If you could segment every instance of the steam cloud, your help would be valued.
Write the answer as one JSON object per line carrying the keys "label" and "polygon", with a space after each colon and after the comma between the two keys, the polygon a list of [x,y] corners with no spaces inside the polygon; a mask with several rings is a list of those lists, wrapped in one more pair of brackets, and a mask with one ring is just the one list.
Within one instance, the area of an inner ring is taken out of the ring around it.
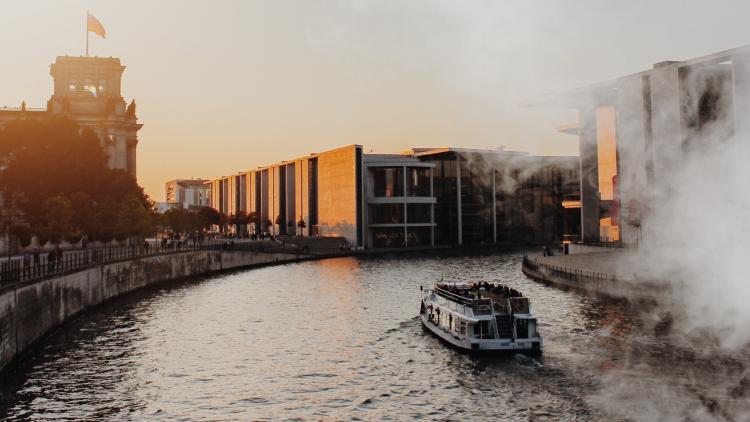
{"label": "steam cloud", "polygon": [[[630,369],[638,373],[639,358],[627,361],[627,370],[614,373],[602,380],[601,390],[591,398],[593,403],[611,412],[639,420],[746,420],[750,407],[747,399],[750,383],[742,357],[750,344],[750,281],[747,268],[750,253],[744,241],[750,232],[750,195],[746,187],[750,179],[750,167],[746,165],[750,152],[750,140],[744,129],[748,117],[732,106],[732,95],[745,95],[749,87],[731,85],[728,62],[709,71],[698,69],[681,79],[683,92],[681,96],[682,124],[673,126],[682,133],[668,134],[685,142],[655,164],[666,167],[662,178],[654,181],[653,189],[647,193],[648,211],[644,216],[641,239],[638,250],[622,259],[621,268],[636,268],[641,278],[670,283],[671,297],[661,297],[658,312],[670,314],[675,353],[670,359],[679,360],[680,349],[697,361],[682,373],[668,375],[678,382],[663,382],[656,373],[659,367],[643,369],[654,378],[628,377]],[[642,333],[632,333],[631,340],[635,340]],[[713,363],[725,359],[734,364]]]}

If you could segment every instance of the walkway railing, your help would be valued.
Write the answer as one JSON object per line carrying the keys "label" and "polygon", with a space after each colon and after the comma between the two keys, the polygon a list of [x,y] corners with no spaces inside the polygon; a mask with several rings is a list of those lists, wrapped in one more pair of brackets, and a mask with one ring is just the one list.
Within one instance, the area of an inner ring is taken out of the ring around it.
{"label": "walkway railing", "polygon": [[17,283],[43,279],[57,275],[81,270],[108,263],[146,257],[192,251],[213,250],[224,250],[271,253],[282,253],[302,255],[344,255],[342,251],[337,249],[309,248],[269,241],[251,242],[235,242],[224,239],[208,239],[201,241],[194,241],[176,242],[168,245],[156,244],[95,248],[65,251],[59,256],[53,251],[35,256],[31,254],[0,262],[0,288]]}
{"label": "walkway railing", "polygon": [[531,259],[526,255],[523,256],[523,267],[536,272],[566,280],[574,281],[583,283],[590,282],[613,281],[618,281],[617,277],[613,274],[584,270],[573,268],[557,266],[546,263],[542,263],[535,259]]}

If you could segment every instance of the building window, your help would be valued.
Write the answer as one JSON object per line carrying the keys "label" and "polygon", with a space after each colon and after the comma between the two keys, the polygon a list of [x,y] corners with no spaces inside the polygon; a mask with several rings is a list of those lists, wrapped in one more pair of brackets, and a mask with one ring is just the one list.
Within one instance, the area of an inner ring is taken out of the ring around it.
{"label": "building window", "polygon": [[379,204],[375,205],[370,205],[370,224],[401,224],[404,222],[403,215],[403,204]]}
{"label": "building window", "polygon": [[69,85],[68,89],[69,93],[76,93],[78,89],[78,82],[76,79],[72,79],[70,80],[69,81]]}
{"label": "building window", "polygon": [[432,223],[432,218],[431,213],[432,205],[430,204],[407,204],[407,221],[409,224],[414,223]]}
{"label": "building window", "polygon": [[398,197],[403,196],[403,167],[397,167],[395,168],[374,168],[372,171],[374,183],[374,195],[377,197]]}
{"label": "building window", "polygon": [[430,168],[407,168],[407,195],[415,197],[430,197]]}
{"label": "building window", "polygon": [[83,92],[90,94],[92,96],[96,96],[98,95],[97,86],[95,82],[90,79],[85,79],[83,83]]}

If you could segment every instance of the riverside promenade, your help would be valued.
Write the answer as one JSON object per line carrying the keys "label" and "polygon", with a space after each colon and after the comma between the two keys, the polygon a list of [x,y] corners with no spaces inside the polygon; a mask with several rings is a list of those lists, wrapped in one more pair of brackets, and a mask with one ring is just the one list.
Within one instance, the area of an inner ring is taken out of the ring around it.
{"label": "riverside promenade", "polygon": [[637,255],[633,250],[620,248],[597,248],[589,247],[585,252],[566,255],[544,256],[540,253],[524,257],[522,269],[525,275],[535,280],[548,284],[580,290],[590,294],[634,301],[645,300],[652,301],[667,289],[665,284],[652,281],[638,274],[638,260]]}
{"label": "riverside promenade", "polygon": [[338,240],[301,246],[288,243],[271,241],[234,243],[230,240],[207,241],[161,247],[157,245],[148,247],[134,246],[88,249],[70,252],[55,260],[46,259],[32,265],[23,265],[17,261],[5,262],[0,275],[0,372],[12,361],[52,329],[86,310],[130,292],[164,282],[228,271],[347,255],[352,253],[337,246]]}

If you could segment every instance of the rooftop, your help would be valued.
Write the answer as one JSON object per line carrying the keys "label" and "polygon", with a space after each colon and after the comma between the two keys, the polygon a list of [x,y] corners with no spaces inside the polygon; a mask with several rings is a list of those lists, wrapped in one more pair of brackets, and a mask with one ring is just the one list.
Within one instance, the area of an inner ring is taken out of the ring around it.
{"label": "rooftop", "polygon": [[530,107],[573,108],[578,108],[591,104],[592,100],[602,103],[612,103],[616,100],[617,88],[620,81],[626,78],[648,75],[654,72],[660,72],[672,70],[676,71],[681,68],[701,64],[721,64],[731,60],[731,56],[743,54],[750,54],[750,44],[691,59],[679,61],[668,60],[656,63],[650,69],[585,86],[573,89],[560,93],[553,93],[534,100],[523,105]]}

